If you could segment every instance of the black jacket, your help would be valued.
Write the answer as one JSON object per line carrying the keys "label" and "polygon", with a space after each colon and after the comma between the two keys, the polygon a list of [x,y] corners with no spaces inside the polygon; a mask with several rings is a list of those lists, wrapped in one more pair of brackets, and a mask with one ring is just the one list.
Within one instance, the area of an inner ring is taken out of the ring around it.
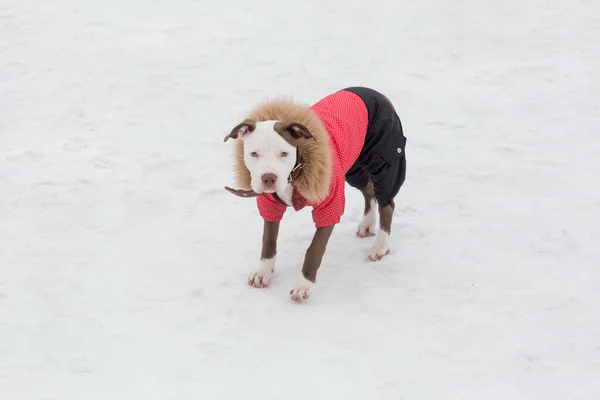
{"label": "black jacket", "polygon": [[368,126],[364,145],[357,160],[345,175],[345,179],[350,185],[359,189],[364,188],[369,181],[374,182],[375,196],[381,208],[387,206],[397,194],[405,179],[406,173],[406,165],[405,148],[407,140],[404,135],[400,119],[394,108],[387,98],[375,90],[363,87],[351,87],[343,89],[359,95],[368,110]]}

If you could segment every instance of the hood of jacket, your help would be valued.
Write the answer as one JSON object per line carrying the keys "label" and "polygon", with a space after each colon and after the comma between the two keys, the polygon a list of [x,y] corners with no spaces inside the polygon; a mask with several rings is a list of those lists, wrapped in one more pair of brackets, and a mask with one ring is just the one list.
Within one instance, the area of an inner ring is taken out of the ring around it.
{"label": "hood of jacket", "polygon": [[[318,203],[324,200],[329,194],[332,170],[332,165],[329,134],[318,116],[307,106],[295,103],[291,100],[277,99],[258,105],[245,116],[258,122],[272,120],[300,123],[305,126],[316,140],[300,138],[297,145],[298,156],[305,165],[292,183],[295,189],[310,203]],[[242,140],[235,140],[234,165],[236,183],[242,190],[251,190],[251,175],[244,162],[244,144]]]}

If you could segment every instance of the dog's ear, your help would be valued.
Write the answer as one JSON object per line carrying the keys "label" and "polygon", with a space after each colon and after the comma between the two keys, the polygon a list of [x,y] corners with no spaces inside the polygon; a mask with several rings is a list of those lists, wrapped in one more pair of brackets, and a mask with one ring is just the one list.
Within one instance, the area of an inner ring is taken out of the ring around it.
{"label": "dog's ear", "polygon": [[234,127],[230,133],[224,138],[224,143],[230,138],[234,139],[241,138],[248,134],[252,132],[256,129],[256,121],[249,119],[245,119],[244,121]]}
{"label": "dog's ear", "polygon": [[293,137],[293,138],[298,139],[302,138],[309,139],[311,138],[316,141],[316,140],[307,128],[303,125],[299,123],[294,122],[284,124],[283,129]]}

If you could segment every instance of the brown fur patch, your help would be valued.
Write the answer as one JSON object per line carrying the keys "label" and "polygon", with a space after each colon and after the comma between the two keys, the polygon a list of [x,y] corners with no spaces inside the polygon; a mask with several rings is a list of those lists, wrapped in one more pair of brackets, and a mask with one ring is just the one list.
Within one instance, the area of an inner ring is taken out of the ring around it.
{"label": "brown fur patch", "polygon": [[368,182],[368,183],[361,191],[364,197],[365,203],[364,211],[364,215],[367,215],[371,209],[371,203],[375,196],[374,193],[374,187],[372,182]]}
{"label": "brown fur patch", "polygon": [[[319,118],[308,106],[298,104],[290,100],[276,99],[257,106],[247,114],[247,118],[260,122],[269,120],[295,122],[301,124],[310,132],[314,139],[308,139],[302,138],[297,141],[299,155],[306,164],[300,175],[294,182],[294,187],[310,202],[319,202],[325,199],[329,194],[331,178],[331,152],[329,146],[329,134]],[[243,141],[237,140],[234,155],[236,181],[239,187],[246,190],[250,190],[251,175],[244,162],[244,154]]]}
{"label": "brown fur patch", "polygon": [[331,225],[326,227],[317,228],[310,245],[306,252],[302,270],[303,276],[308,280],[314,283],[316,282],[317,272],[322,262],[322,259],[325,253],[328,242],[334,229],[335,225]]}
{"label": "brown fur patch", "polygon": [[277,241],[280,223],[278,222],[270,222],[265,220],[264,223],[262,242],[261,260],[271,259],[276,256]]}
{"label": "brown fur patch", "polygon": [[236,139],[239,137],[239,133],[245,131],[252,132],[255,130],[256,126],[256,121],[254,121],[250,119],[246,119],[241,123],[234,127],[230,133],[226,136],[224,138],[224,142],[226,142],[229,138]]}
{"label": "brown fur patch", "polygon": [[300,124],[293,122],[292,123],[284,122],[279,121],[275,123],[273,129],[288,143],[292,146],[296,147],[298,140],[303,137],[307,139],[313,138],[307,128]]}
{"label": "brown fur patch", "polygon": [[384,231],[389,234],[391,233],[391,227],[395,205],[393,200],[390,205],[379,209],[380,215],[380,228]]}

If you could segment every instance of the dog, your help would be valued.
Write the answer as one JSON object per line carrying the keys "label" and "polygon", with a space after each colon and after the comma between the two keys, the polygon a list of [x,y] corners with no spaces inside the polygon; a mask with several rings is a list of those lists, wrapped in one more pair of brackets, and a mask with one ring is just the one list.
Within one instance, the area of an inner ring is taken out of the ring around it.
{"label": "dog", "polygon": [[[298,211],[307,206],[312,206],[312,217],[316,230],[311,243],[306,252],[300,277],[290,292],[291,299],[300,302],[309,298],[316,282],[317,273],[335,225],[339,222],[345,210],[345,183],[361,191],[364,197],[364,213],[356,233],[360,237],[377,236],[368,257],[375,262],[390,252],[389,240],[396,197],[405,180],[406,172],[406,141],[399,116],[388,97],[371,88],[361,87],[348,87],[326,96],[311,106],[303,105],[290,100],[276,99],[257,105],[223,140],[237,139],[234,154],[235,175],[239,189],[224,186],[226,190],[240,197],[255,197],[260,216],[264,221],[261,256],[258,265],[249,275],[248,284],[258,288],[267,287],[274,273],[280,222],[288,206]],[[379,214],[379,229],[377,233],[377,209]]]}

